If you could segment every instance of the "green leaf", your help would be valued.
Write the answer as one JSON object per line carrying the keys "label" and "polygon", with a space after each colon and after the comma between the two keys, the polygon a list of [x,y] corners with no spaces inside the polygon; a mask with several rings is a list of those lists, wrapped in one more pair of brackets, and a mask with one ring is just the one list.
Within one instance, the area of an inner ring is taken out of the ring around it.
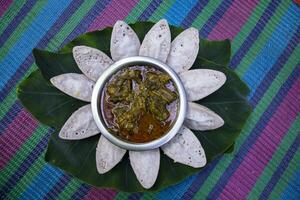
{"label": "green leaf", "polygon": [[[72,41],[64,47],[57,53],[52,53],[39,50],[34,50],[34,55],[38,66],[40,70],[34,72],[26,79],[21,83],[18,89],[18,96],[24,106],[41,122],[57,129],[51,136],[45,158],[47,162],[62,169],[89,184],[99,187],[115,188],[120,190],[129,192],[148,191],[142,188],[135,176],[131,167],[127,153],[119,164],[109,172],[102,175],[98,174],[96,168],[95,153],[99,135],[82,140],[72,141],[63,140],[58,138],[58,133],[61,127],[72,113],[86,103],[72,98],[64,94],[52,86],[49,81],[50,78],[59,74],[64,73],[73,72],[80,73],[78,68],[72,57],[72,48],[77,45],[85,45],[97,48],[109,55],[111,27],[104,30],[91,32],[80,36]],[[234,147],[234,143],[251,111],[251,108],[248,103],[246,97],[249,92],[248,88],[234,72],[224,65],[228,64],[230,56],[230,43],[228,40],[224,41],[211,41],[201,40],[200,49],[197,59],[193,66],[193,69],[202,68],[206,68],[218,70],[224,72],[227,78],[226,82],[218,91],[203,99],[197,102],[212,109],[224,119],[225,125],[218,129],[209,131],[193,131],[201,142],[205,150],[208,162],[225,153],[230,153]],[[157,191],[179,182],[191,175],[200,171],[202,169],[195,169],[181,164],[175,163],[161,152],[161,160],[159,174],[155,184],[149,191]],[[148,30],[152,27],[153,23],[146,22],[142,22],[131,25],[138,35],[141,41]],[[182,30],[182,29],[171,26],[172,38],[176,37]]]}
{"label": "green leaf", "polygon": [[234,150],[235,144],[232,145],[223,153],[228,154],[229,154],[233,152]]}
{"label": "green leaf", "polygon": [[50,82],[44,79],[42,75],[40,69],[32,73],[25,79],[21,83],[18,88],[17,93],[18,97],[21,101],[24,107],[31,112],[34,117],[42,123],[46,124],[52,127],[59,129],[73,112],[78,108],[87,103],[71,97],[65,94],[59,90],[54,87]]}
{"label": "green leaf", "polygon": [[33,52],[34,57],[37,65],[41,72],[44,78],[48,80],[53,77],[61,74],[74,72],[72,73],[82,73],[78,67],[74,59],[73,58],[72,53],[59,54],[45,51],[37,49],[34,49]]}
{"label": "green leaf", "polygon": [[112,28],[106,28],[106,29],[99,31],[95,31],[84,34],[78,37],[68,44],[63,47],[59,52],[60,53],[71,53],[74,46],[84,45],[92,47],[99,49],[105,53],[109,56],[110,56],[110,41],[112,30]]}
{"label": "green leaf", "polygon": [[143,189],[137,180],[130,164],[127,152],[120,163],[110,171],[101,175],[96,171],[96,162],[95,158],[96,148],[99,139],[99,135],[94,136],[83,140],[74,141],[62,140],[58,138],[58,130],[52,134],[49,142],[47,151],[45,156],[45,160],[53,165],[58,167],[87,183],[99,187],[116,188],[122,191],[130,192],[145,191],[155,191],[160,190],[165,187],[179,182],[188,176],[199,171],[201,169],[194,169],[181,164],[175,163],[161,152],[160,171],[154,187],[149,190]]}
{"label": "green leaf", "polygon": [[221,41],[210,41],[205,39],[201,39],[200,41],[199,48],[198,56],[204,59],[214,61],[212,62],[226,66],[228,65],[230,61],[231,51],[231,47],[230,40],[228,39]]}

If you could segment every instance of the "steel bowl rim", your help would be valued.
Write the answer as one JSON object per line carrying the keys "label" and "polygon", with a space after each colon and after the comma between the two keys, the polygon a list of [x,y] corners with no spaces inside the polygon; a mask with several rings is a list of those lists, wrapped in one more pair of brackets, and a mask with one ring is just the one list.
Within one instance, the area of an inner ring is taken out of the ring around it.
{"label": "steel bowl rim", "polygon": [[[186,115],[187,109],[187,99],[184,87],[181,81],[176,72],[172,69],[166,64],[158,60],[149,57],[141,56],[134,56],[119,60],[114,63],[105,70],[101,75],[94,86],[92,95],[91,104],[92,111],[93,117],[101,133],[107,139],[114,144],[120,147],[128,150],[141,151],[154,149],[159,147],[165,144],[173,138],[177,133],[182,126]],[[107,80],[114,74],[118,71],[128,66],[132,66],[134,65],[147,65],[154,66],[164,71],[170,75],[176,87],[179,94],[179,104],[177,118],[174,124],[168,133],[157,139],[146,143],[134,143],[127,141],[121,139],[115,136],[108,131],[104,122],[100,108],[101,94]]]}

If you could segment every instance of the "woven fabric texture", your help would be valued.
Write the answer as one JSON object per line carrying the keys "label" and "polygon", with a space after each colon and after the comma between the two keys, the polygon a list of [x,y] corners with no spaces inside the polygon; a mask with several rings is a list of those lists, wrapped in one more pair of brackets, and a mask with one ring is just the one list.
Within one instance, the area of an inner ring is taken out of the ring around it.
{"label": "woven fabric texture", "polygon": [[[285,199],[300,199],[300,89],[300,7],[291,0],[187,0],[169,1],[155,0],[151,1],[123,0],[62,0],[43,0],[39,1],[29,0],[0,0],[0,153],[0,199],[145,199]],[[52,130],[36,121],[22,106],[16,97],[16,88],[21,80],[37,68],[34,62],[32,51],[35,47],[51,51],[55,51],[82,33],[111,26],[119,19],[132,23],[139,21],[156,21],[165,17],[170,24],[187,28],[192,26],[198,29],[201,37],[216,40],[228,38],[232,40],[232,56],[230,65],[251,89],[249,101],[253,107],[253,111],[236,143],[234,153],[219,158],[209,165],[200,173],[190,177],[179,184],[155,193],[125,193],[110,189],[100,189],[90,186],[47,164],[44,160],[47,143]]]}

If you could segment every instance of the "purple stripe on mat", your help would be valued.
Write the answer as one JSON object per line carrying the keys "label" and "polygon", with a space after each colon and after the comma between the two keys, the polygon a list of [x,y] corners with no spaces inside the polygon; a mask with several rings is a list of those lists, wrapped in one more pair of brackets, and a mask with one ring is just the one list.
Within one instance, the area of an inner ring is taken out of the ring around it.
{"label": "purple stripe on mat", "polygon": [[57,197],[64,189],[71,179],[71,177],[69,175],[65,174],[63,174],[59,179],[55,185],[44,195],[44,200],[49,200],[56,199]]}
{"label": "purple stripe on mat", "polygon": [[230,66],[234,69],[239,65],[242,59],[246,54],[254,43],[253,41],[255,41],[258,37],[264,28],[265,26],[273,15],[280,2],[281,1],[271,1],[263,13],[259,20],[251,31],[250,33],[244,41],[240,48],[238,50],[234,55],[231,60]]}
{"label": "purple stripe on mat", "polygon": [[208,2],[208,0],[201,0],[197,2],[197,3],[191,10],[185,18],[181,23],[181,26],[184,28],[188,28],[191,24],[196,18],[198,15],[207,4]]}
{"label": "purple stripe on mat", "polygon": [[223,17],[224,14],[231,5],[233,1],[234,0],[226,0],[228,1],[223,1],[213,13],[209,19],[208,20],[206,24],[201,28],[200,32],[200,36],[207,38],[208,35],[213,29],[217,24],[219,20]]}
{"label": "purple stripe on mat", "polygon": [[161,4],[162,0],[153,0],[139,17],[138,20],[139,21],[143,21],[147,20],[158,7]]}
{"label": "purple stripe on mat", "polygon": [[84,197],[84,200],[90,200],[103,199],[110,200],[114,199],[117,193],[117,191],[112,189],[97,189],[93,188],[95,189],[91,189],[88,194]]}
{"label": "purple stripe on mat", "polygon": [[[77,9],[83,2],[85,0],[74,0],[64,11],[57,21],[55,22],[51,28],[47,31],[43,37],[38,43],[36,47],[39,48],[45,48],[48,43],[58,32],[64,24],[64,23]],[[32,54],[29,54],[27,57],[5,85],[3,90],[0,91],[0,101],[4,101],[3,100],[8,94],[15,85],[24,75],[28,69],[32,64],[34,60]]]}
{"label": "purple stripe on mat", "polygon": [[282,53],[278,58],[276,61],[276,63],[272,66],[271,70],[267,74],[261,82],[261,83],[257,88],[254,95],[252,96],[251,100],[250,100],[253,105],[255,105],[259,102],[262,97],[262,94],[264,94],[271,84],[279,72],[285,64],[297,46],[300,42],[300,26],[299,26],[296,31],[295,33],[287,45]]}
{"label": "purple stripe on mat", "polygon": [[92,23],[89,27],[89,31],[97,30],[97,29],[106,27],[107,26],[112,26],[116,21],[117,20],[124,19],[127,15],[137,3],[137,0],[112,0],[111,2],[106,8]]}
{"label": "purple stripe on mat", "polygon": [[226,170],[226,173],[223,173],[219,180],[212,190],[211,191],[209,195],[212,199],[216,199],[219,194],[225,186],[228,181],[233,174],[241,163],[248,152],[266,126],[269,121],[269,120],[275,112],[277,108],[287,94],[289,90],[296,80],[297,78],[300,74],[300,65],[298,65],[298,66],[290,75],[287,80],[281,87],[279,91],[268,107],[264,112],[262,116],[250,133],[248,137],[249,139],[244,142],[239,149],[241,150],[237,152],[235,157],[231,164]]}
{"label": "purple stripe on mat", "polygon": [[41,141],[36,147],[32,149],[31,153],[29,155],[19,167],[16,171],[3,186],[0,191],[0,197],[3,199],[5,199],[6,195],[10,192],[17,183],[26,173],[26,172],[31,166],[34,162],[42,153],[45,149],[47,145],[48,139],[50,135],[51,130],[49,130],[47,134],[43,137]]}
{"label": "purple stripe on mat", "polygon": [[[243,198],[247,196],[251,190],[257,179],[261,174],[268,163],[272,157],[278,146],[294,121],[300,111],[300,108],[297,101],[294,100],[295,96],[300,93],[300,77],[299,77],[288,92],[276,110],[276,111],[259,136],[251,147],[246,154],[241,163],[233,174],[229,179],[227,183],[219,196],[221,199],[234,198]],[[233,190],[236,192],[229,192]]]}
{"label": "purple stripe on mat", "polygon": [[36,1],[34,0],[28,0],[22,7],[17,14],[13,19],[2,33],[0,36],[0,46],[3,46],[6,41],[15,30],[16,28],[25,17],[26,15],[32,8],[35,5]]}
{"label": "purple stripe on mat", "polygon": [[13,121],[7,126],[0,138],[0,158],[1,156],[0,163],[0,170],[4,168],[7,163],[9,162],[12,157],[19,149],[36,128],[37,126],[37,121],[34,119],[32,117],[25,109],[22,109],[17,115]]}
{"label": "purple stripe on mat", "polygon": [[293,143],[289,148],[287,152],[284,157],[280,163],[277,167],[275,172],[272,174],[272,178],[271,179],[265,187],[263,191],[260,195],[259,199],[268,199],[270,194],[277,183],[288,166],[288,164],[293,158],[295,154],[298,150],[300,146],[300,132],[298,132],[298,136],[297,137]]}
{"label": "purple stripe on mat", "polygon": [[15,118],[19,112],[20,112],[23,107],[20,103],[19,101],[16,101],[10,108],[6,113],[2,119],[0,121],[0,137],[3,133],[3,132]]}
{"label": "purple stripe on mat", "polygon": [[222,18],[213,29],[208,36],[208,39],[212,40],[229,39],[233,39],[236,34],[237,34],[248,18],[252,11],[256,6],[259,1],[259,0],[244,1],[238,0],[240,1],[234,1],[230,7],[226,12]]}
{"label": "purple stripe on mat", "polygon": [[86,184],[81,184],[81,185],[77,190],[71,197],[70,199],[75,200],[80,200],[84,198],[84,197],[88,192],[91,188],[92,187]]}
{"label": "purple stripe on mat", "polygon": [[3,0],[5,1],[1,1],[0,4],[0,17],[4,14],[7,9],[8,9],[12,2],[12,0]]}

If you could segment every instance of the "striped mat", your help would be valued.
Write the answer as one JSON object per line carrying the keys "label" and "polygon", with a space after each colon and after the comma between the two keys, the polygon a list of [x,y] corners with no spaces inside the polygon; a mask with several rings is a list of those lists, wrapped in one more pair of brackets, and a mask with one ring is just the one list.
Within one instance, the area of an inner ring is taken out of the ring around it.
{"label": "striped mat", "polygon": [[[300,89],[300,7],[291,0],[202,0],[198,1],[192,0],[169,1],[157,0],[152,1],[122,0],[63,0],[26,0],[0,0],[0,135],[0,199],[137,199],[252,199],[300,199]],[[56,51],[65,44],[82,33],[113,25],[118,18],[130,23],[147,20],[156,21],[165,17],[170,24],[186,28],[192,26],[199,29],[201,37],[214,40],[228,38],[232,39],[232,57],[230,65],[251,88],[249,100],[254,109],[235,145],[235,150],[233,154],[221,157],[206,167],[204,171],[188,178],[179,184],[155,193],[126,193],[108,189],[97,189],[82,182],[45,163],[44,155],[51,130],[40,124],[24,109],[16,98],[16,87],[22,79],[36,69],[31,51],[35,47],[52,51]]]}

